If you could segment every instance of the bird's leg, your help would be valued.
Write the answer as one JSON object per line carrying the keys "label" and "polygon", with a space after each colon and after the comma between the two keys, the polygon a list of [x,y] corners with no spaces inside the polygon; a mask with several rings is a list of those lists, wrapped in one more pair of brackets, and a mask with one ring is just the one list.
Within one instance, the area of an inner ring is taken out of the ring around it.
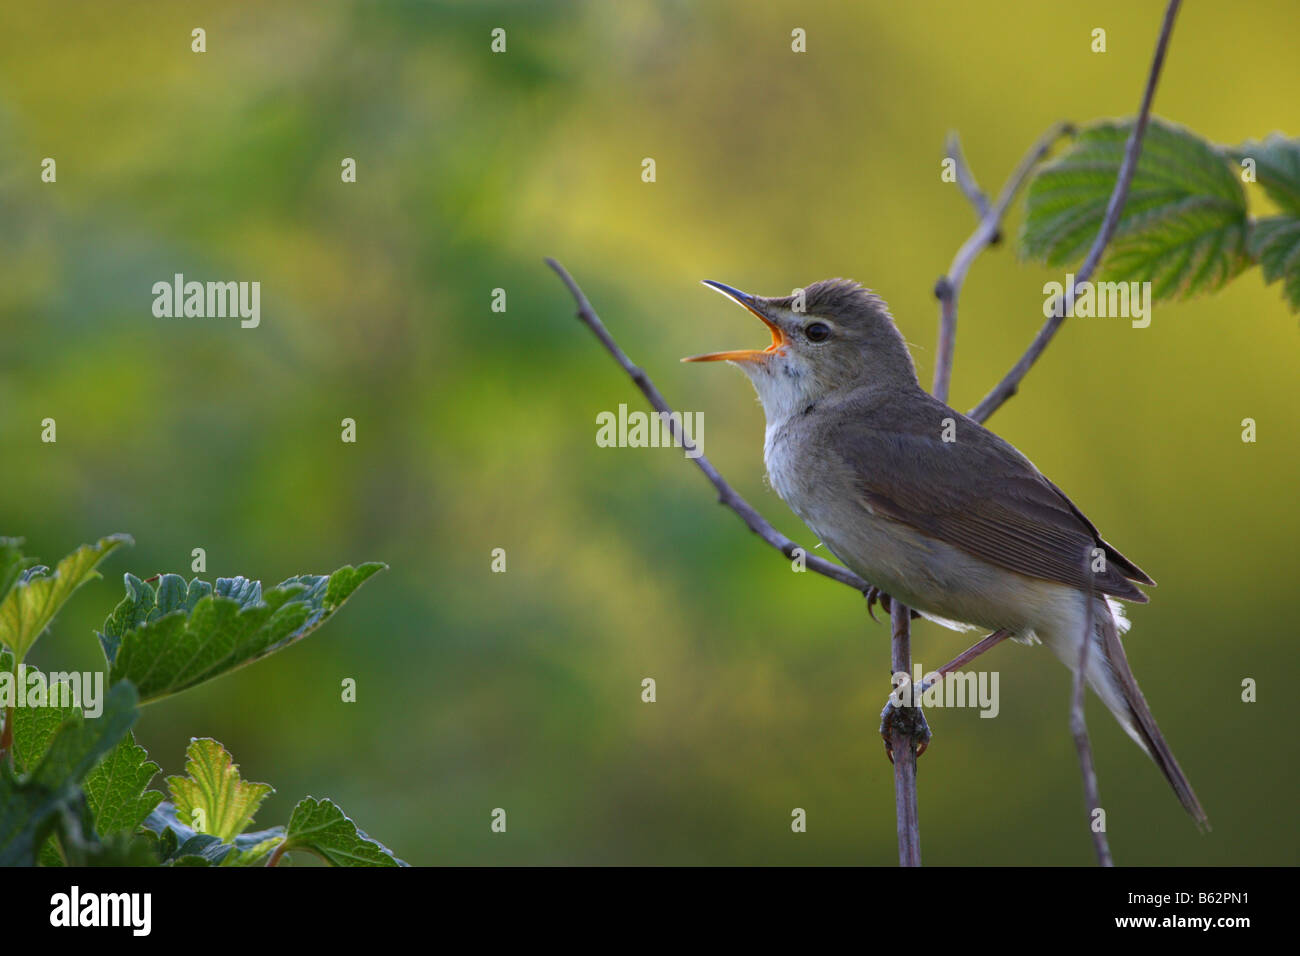
{"label": "bird's leg", "polygon": [[[893,753],[891,743],[891,733],[896,730],[916,741],[918,758],[926,751],[932,735],[922,710],[915,702],[934,684],[930,681],[922,683],[911,690],[912,705],[906,706],[900,703],[895,695],[891,695],[881,714],[880,732],[883,739],[887,757],[893,763]],[[1000,629],[990,634],[938,669],[937,674],[940,679],[947,674],[960,668],[1011,636],[1011,632],[1006,629]],[[884,596],[881,600],[883,606],[888,597]]]}

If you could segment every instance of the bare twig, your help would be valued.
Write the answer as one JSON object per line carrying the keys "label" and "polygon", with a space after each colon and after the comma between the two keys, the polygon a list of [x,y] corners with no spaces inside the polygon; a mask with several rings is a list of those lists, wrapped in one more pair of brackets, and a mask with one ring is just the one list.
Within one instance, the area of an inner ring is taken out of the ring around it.
{"label": "bare twig", "polygon": [[680,421],[646,373],[631,361],[608,332],[579,286],[563,266],[551,257],[546,262],[562,280],[577,304],[577,317],[586,324],[647,398],[651,404],[665,419],[675,440],[679,441],[684,450],[696,452],[692,459],[717,490],[719,503],[733,510],[753,532],[788,558],[794,558],[796,549],[802,552],[806,568],[865,593],[871,585],[848,569],[816,556],[779,532],[723,479],[719,472],[682,431]]}
{"label": "bare twig", "polygon": [[947,155],[955,160],[957,181],[978,212],[980,218],[975,230],[957,252],[947,274],[937,279],[935,293],[942,306],[932,393],[942,401],[947,401],[954,355],[957,317],[957,301],[965,278],[974,260],[984,249],[1000,241],[1002,221],[1011,204],[1033,170],[1045,157],[1058,140],[1074,133],[1073,124],[1058,123],[1045,132],[1026,154],[1005,184],[996,202],[991,207],[976,184],[966,164],[955,134],[950,136]]}
{"label": "bare twig", "polygon": [[[1072,302],[1083,283],[1089,280],[1100,262],[1117,226],[1125,204],[1141,151],[1156,88],[1181,0],[1169,0],[1136,121],[1127,141],[1125,153],[1100,229],[1083,263],[1076,274],[1069,296]],[[1018,390],[1020,383],[1042,354],[1066,318],[1063,296],[1057,300],[1055,308],[1026,351],[1013,367],[968,415],[977,422],[984,422]]]}
{"label": "bare twig", "polygon": [[953,161],[958,185],[975,208],[978,220],[986,218],[990,209],[987,198],[976,182],[965,160],[959,137],[956,132],[950,132],[945,145],[945,156]]}
{"label": "bare twig", "polygon": [[[917,867],[921,866],[916,775],[917,754],[914,739],[896,725],[891,730],[890,744],[895,777],[896,814],[900,866]],[[893,673],[911,674],[910,633],[910,610],[896,599],[891,601],[892,648],[891,654]],[[919,702],[913,697],[912,706],[919,706]]]}
{"label": "bare twig", "polygon": [[1099,787],[1086,723],[1084,707],[1086,675],[1095,625],[1094,616],[1095,590],[1093,586],[1091,569],[1089,567],[1089,587],[1083,640],[1079,655],[1078,668],[1074,677],[1070,717],[1070,724],[1079,760],[1088,812],[1088,823],[1099,865],[1103,867],[1114,866],[1104,828],[1098,828],[1097,814],[1100,809]]}

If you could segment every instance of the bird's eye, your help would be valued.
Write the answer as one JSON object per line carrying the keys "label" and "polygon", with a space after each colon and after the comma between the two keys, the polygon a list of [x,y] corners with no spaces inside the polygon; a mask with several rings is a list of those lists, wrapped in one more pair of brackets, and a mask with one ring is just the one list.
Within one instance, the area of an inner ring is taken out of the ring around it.
{"label": "bird's eye", "polygon": [[806,337],[810,342],[817,343],[824,342],[830,337],[831,331],[830,327],[826,324],[821,322],[813,322],[806,327],[804,331]]}

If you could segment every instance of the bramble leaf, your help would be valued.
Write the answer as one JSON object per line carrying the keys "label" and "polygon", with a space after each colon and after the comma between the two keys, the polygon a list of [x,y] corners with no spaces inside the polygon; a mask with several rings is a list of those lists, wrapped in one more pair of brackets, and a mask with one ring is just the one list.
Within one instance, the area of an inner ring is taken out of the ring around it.
{"label": "bramble leaf", "polygon": [[[1150,281],[1154,299],[1185,297],[1219,288],[1250,264],[1246,249],[1247,213],[1244,193],[1237,177],[1215,147],[1180,126],[1151,118],[1120,221],[1097,274],[1101,281]],[[1096,237],[1119,172],[1132,123],[1105,122],[1084,130],[1066,152],[1040,169],[1029,186],[1020,241],[1022,255],[1056,267],[1081,260]]]}
{"label": "bramble leaf", "polygon": [[407,866],[384,846],[366,835],[331,800],[306,797],[296,805],[291,816],[282,850],[276,851],[304,850],[315,854],[333,866]]}
{"label": "bramble leaf", "polygon": [[183,690],[260,659],[307,636],[331,616],[364,581],[387,565],[373,561],[355,568],[346,566],[329,575],[304,575],[288,579],[264,594],[260,582],[241,577],[218,579],[215,588],[196,579],[187,585],[176,575],[162,575],[156,587],[127,574],[126,596],[106,621],[100,641],[111,667],[110,681],[130,680],[140,689],[141,701],[148,702]]}
{"label": "bramble leaf", "polygon": [[199,835],[214,837],[225,844],[233,841],[249,824],[264,798],[275,790],[268,784],[244,782],[230,755],[219,742],[210,738],[193,738],[187,750],[187,777],[173,776],[165,780],[172,795],[177,819],[184,821]]}
{"label": "bramble leaf", "polygon": [[1300,218],[1289,216],[1277,216],[1259,220],[1253,223],[1248,240],[1250,251],[1260,262],[1265,282],[1271,283],[1279,279],[1283,280],[1283,291],[1293,311],[1300,311]]}
{"label": "bramble leaf", "polygon": [[[93,545],[84,545],[63,559],[52,574],[44,567],[28,567],[20,573],[0,602],[0,642],[12,649],[20,662],[68,598],[83,584],[99,576],[96,567],[108,554],[122,544],[131,543],[130,536],[118,534],[105,537]],[[13,558],[0,558],[0,576],[8,577],[13,574]]]}

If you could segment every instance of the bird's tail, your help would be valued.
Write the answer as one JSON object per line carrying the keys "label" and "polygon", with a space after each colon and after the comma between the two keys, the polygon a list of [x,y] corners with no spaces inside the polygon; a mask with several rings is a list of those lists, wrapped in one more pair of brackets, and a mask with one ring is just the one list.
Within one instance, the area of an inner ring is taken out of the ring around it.
{"label": "bird's tail", "polygon": [[[1098,597],[1094,601],[1093,643],[1089,651],[1087,681],[1126,731],[1153,760],[1164,774],[1183,806],[1202,830],[1209,830],[1208,819],[1190,784],[1162,734],[1129,666],[1119,632],[1128,626],[1120,607]],[[1078,667],[1080,646],[1079,636],[1057,635],[1050,643],[1057,654],[1074,672]],[[1074,629],[1077,635],[1083,633],[1081,627]]]}

